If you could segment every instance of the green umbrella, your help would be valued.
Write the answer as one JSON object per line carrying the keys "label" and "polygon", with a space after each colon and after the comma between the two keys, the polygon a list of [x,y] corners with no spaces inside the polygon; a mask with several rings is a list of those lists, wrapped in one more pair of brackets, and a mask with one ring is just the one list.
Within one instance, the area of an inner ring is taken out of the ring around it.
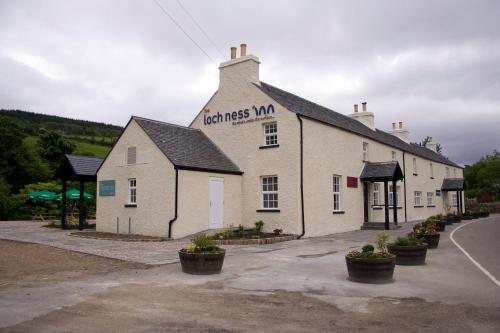
{"label": "green umbrella", "polygon": [[53,192],[47,190],[43,190],[41,191],[37,191],[29,192],[28,194],[28,198],[32,200],[41,200],[46,201],[57,200],[57,195]]}
{"label": "green umbrella", "polygon": [[[66,192],[66,196],[67,200],[79,200],[80,196],[80,191],[76,189],[71,189]],[[86,192],[84,192],[84,199],[87,200],[92,199],[95,197],[91,194]],[[60,194],[58,194],[57,197],[58,200],[62,200],[62,193]]]}

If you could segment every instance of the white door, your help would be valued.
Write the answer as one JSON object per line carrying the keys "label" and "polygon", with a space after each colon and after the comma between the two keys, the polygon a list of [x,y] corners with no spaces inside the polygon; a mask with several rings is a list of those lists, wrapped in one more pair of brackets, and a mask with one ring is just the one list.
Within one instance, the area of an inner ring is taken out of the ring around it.
{"label": "white door", "polygon": [[210,177],[209,180],[209,229],[216,229],[223,228],[224,212],[224,179],[216,177]]}

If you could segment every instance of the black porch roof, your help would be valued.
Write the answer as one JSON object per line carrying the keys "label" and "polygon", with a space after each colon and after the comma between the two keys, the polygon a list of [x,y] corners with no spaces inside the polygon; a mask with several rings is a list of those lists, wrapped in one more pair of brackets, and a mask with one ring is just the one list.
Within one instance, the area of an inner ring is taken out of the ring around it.
{"label": "black porch roof", "polygon": [[97,181],[97,171],[102,163],[104,159],[91,157],[72,155],[66,154],[64,158],[56,172],[56,177],[64,180],[75,181]]}
{"label": "black porch roof", "polygon": [[444,191],[459,191],[464,190],[464,179],[462,178],[445,178],[442,185],[441,190]]}
{"label": "black porch roof", "polygon": [[388,162],[366,162],[360,177],[361,181],[372,181],[370,182],[400,180],[404,178],[403,173],[397,161],[392,161]]}

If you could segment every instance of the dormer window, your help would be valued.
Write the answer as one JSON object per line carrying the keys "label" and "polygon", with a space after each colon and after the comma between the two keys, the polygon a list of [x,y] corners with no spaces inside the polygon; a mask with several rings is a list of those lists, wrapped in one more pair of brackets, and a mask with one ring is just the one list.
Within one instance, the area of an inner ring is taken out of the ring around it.
{"label": "dormer window", "polygon": [[135,164],[136,162],[136,156],[137,158],[136,151],[136,147],[134,146],[129,146],[127,150],[127,156],[126,161],[127,159],[127,164]]}
{"label": "dormer window", "polygon": [[363,156],[363,161],[368,161],[369,157],[369,144],[367,142],[363,142],[362,149],[363,147],[363,153],[362,158]]}

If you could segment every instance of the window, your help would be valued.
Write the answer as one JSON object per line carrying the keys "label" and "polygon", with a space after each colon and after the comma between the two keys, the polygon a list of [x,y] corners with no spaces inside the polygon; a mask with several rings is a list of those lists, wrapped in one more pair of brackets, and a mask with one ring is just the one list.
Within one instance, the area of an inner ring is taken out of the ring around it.
{"label": "window", "polygon": [[417,161],[415,157],[413,159],[413,174],[416,175],[417,175]]}
{"label": "window", "polygon": [[422,206],[421,198],[422,192],[418,191],[415,191],[414,194],[414,206]]}
{"label": "window", "polygon": [[427,192],[427,206],[434,206],[434,192]]}
{"label": "window", "polygon": [[375,206],[379,206],[380,204],[380,184],[376,183],[374,183],[373,186],[373,205]]}
{"label": "window", "polygon": [[368,161],[369,157],[369,144],[367,142],[363,142],[363,161]]}
{"label": "window", "polygon": [[430,168],[430,178],[434,178],[433,165],[432,163],[429,164]]}
{"label": "window", "polygon": [[333,177],[333,210],[336,211],[341,211],[341,193],[342,187],[341,176],[335,175]]}
{"label": "window", "polygon": [[450,171],[449,167],[445,167],[446,178],[449,178],[450,176]]}
{"label": "window", "polygon": [[129,190],[128,203],[131,204],[136,204],[136,185],[137,183],[135,178],[131,178],[133,179],[128,179],[128,186]]}
{"label": "window", "polygon": [[456,193],[452,193],[452,205],[453,207],[457,207],[458,206],[457,201],[457,195]]}
{"label": "window", "polygon": [[457,174],[456,169],[453,169],[454,177],[455,179],[457,176]]}
{"label": "window", "polygon": [[128,147],[127,152],[127,164],[135,164],[136,162],[136,147],[134,146],[130,146],[132,147]]}
{"label": "window", "polygon": [[[393,185],[389,185],[389,205],[393,206]],[[397,203],[397,206],[399,206],[400,200],[400,186],[396,186]]]}
{"label": "window", "polygon": [[396,161],[396,151],[391,151],[391,157],[393,161]]}
{"label": "window", "polygon": [[276,121],[271,123],[267,123],[263,124],[264,128],[265,142],[265,146],[269,146],[276,145],[278,144],[277,131],[277,125]]}
{"label": "window", "polygon": [[278,209],[278,176],[261,176],[262,188],[262,209]]}

